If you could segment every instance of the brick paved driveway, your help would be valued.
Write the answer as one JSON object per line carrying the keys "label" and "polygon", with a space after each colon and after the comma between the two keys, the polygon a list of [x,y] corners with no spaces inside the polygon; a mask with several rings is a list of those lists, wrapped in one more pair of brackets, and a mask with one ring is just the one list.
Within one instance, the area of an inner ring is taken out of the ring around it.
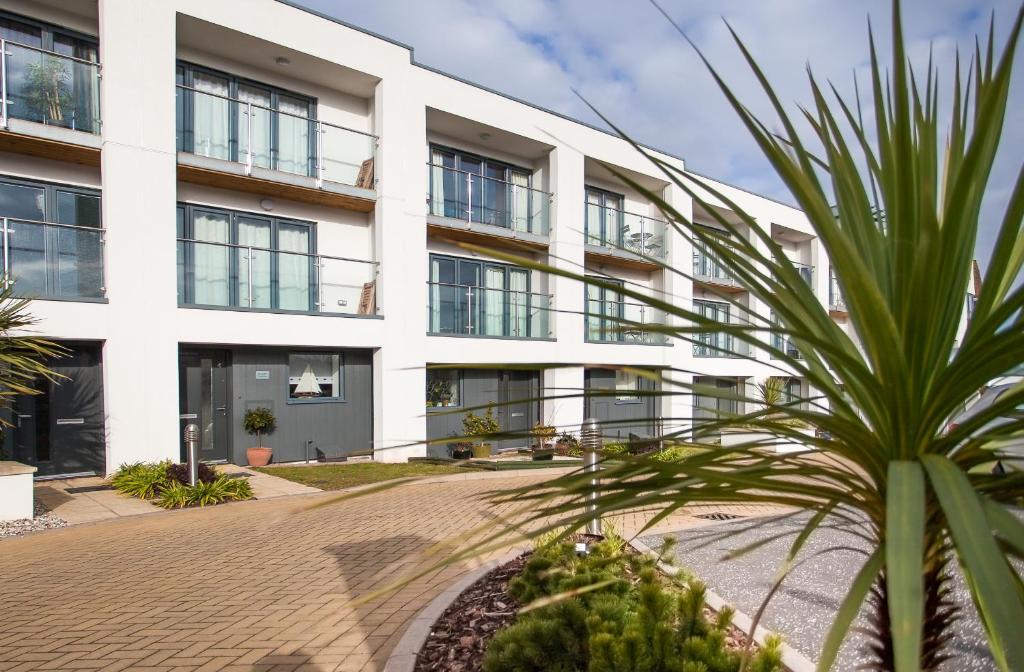
{"label": "brick paved driveway", "polygon": [[[485,492],[542,480],[535,476],[414,484],[312,510],[305,509],[329,493],[135,517],[78,526],[0,542],[0,670],[312,670],[379,671],[411,618],[467,568],[449,567],[417,581],[395,593],[363,605],[352,605],[352,599],[424,566],[427,548],[481,523],[488,516],[504,512],[478,502]],[[638,514],[619,521],[620,528],[629,532],[644,518]],[[659,527],[683,527],[687,522],[678,516]]]}

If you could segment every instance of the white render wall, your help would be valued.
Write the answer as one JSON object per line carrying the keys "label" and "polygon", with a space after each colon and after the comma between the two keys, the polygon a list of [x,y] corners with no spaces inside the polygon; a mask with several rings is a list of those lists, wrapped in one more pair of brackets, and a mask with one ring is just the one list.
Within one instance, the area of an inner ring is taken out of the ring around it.
{"label": "white render wall", "polygon": [[[585,365],[670,368],[675,378],[688,383],[691,374],[761,379],[776,372],[770,362],[695,358],[688,343],[659,346],[584,342],[584,290],[580,283],[560,277],[535,278],[534,291],[554,294],[553,339],[528,341],[427,336],[426,286],[430,251],[469,256],[469,252],[426,237],[427,147],[435,142],[533,168],[535,187],[552,192],[549,250],[535,258],[578,272],[583,266],[584,185],[593,185],[626,194],[626,211],[656,215],[651,203],[599,171],[596,162],[607,162],[643,178],[684,214],[692,214],[692,200],[620,138],[413,64],[406,48],[272,0],[97,0],[95,22],[79,17],[65,21],[86,32],[98,32],[102,66],[102,170],[20,156],[0,155],[0,173],[102,187],[108,304],[36,301],[41,332],[54,337],[103,340],[109,469],[130,460],[178,457],[178,345],[182,343],[368,348],[374,351],[374,438],[377,459],[392,461],[423,454],[425,364],[560,363],[566,367],[544,373],[545,389],[553,395],[582,391]],[[316,221],[319,253],[380,261],[376,301],[384,319],[178,308],[176,298],[175,204],[182,200],[262,213],[261,196],[177,182],[175,141],[175,61],[180,58],[318,97],[320,118],[378,135],[376,210],[369,215],[273,198],[272,214]],[[277,48],[260,52],[258,62],[232,59],[181,43],[175,29],[185,19],[222,27],[226,39],[242,34],[274,45],[291,59],[316,58],[318,76],[274,65]],[[766,227],[774,223],[804,234],[814,233],[799,210],[708,179]],[[603,270],[645,290],[660,292],[687,306],[694,297],[693,284],[670,274],[608,268]],[[547,400],[542,418],[564,428],[577,428],[583,419],[583,400]],[[800,251],[816,268],[816,290],[827,303],[828,275],[821,244],[811,239]],[[681,396],[663,401],[662,412],[670,428],[685,427],[692,400]],[[692,247],[672,232],[669,264],[691,269]],[[27,0],[18,0],[16,11],[62,24],[60,12]],[[430,128],[431,111],[460,118],[466,127]],[[491,149],[478,131],[482,125],[503,138],[503,149]],[[353,93],[353,82],[373,81],[372,90]],[[325,85],[335,67],[339,89]],[[681,159],[657,154],[682,169]]]}

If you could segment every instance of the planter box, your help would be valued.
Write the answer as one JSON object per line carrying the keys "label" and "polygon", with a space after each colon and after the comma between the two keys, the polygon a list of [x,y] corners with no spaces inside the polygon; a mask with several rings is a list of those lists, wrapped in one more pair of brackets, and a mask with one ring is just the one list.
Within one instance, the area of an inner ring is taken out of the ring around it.
{"label": "planter box", "polygon": [[32,518],[34,497],[33,488],[33,475],[37,471],[36,467],[12,461],[0,461],[0,521],[6,521]]}
{"label": "planter box", "polygon": [[[778,453],[791,453],[812,450],[807,444],[791,439],[776,437],[767,433],[750,431],[723,431],[721,437],[721,447],[729,447],[756,441],[763,442],[765,449],[773,449]],[[799,429],[798,432],[809,437],[813,437],[813,429]]]}

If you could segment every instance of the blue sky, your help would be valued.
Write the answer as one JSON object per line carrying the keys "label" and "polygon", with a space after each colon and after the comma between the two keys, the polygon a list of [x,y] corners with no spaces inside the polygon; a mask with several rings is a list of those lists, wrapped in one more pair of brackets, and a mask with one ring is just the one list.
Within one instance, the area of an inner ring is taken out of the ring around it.
{"label": "blue sky", "polygon": [[[625,131],[642,142],[683,157],[691,169],[789,203],[792,199],[759,153],[692,50],[646,0],[299,0],[301,4],[413,46],[416,61],[588,122],[600,122],[573,92],[574,88]],[[723,17],[737,30],[769,76],[783,100],[796,105],[810,101],[805,69],[809,62],[818,77],[831,79],[844,94],[852,93],[855,73],[862,85],[867,82],[867,21],[870,14],[879,44],[887,43],[890,6],[887,0],[662,0],[662,6],[689,34],[756,112],[767,114],[767,108],[724,26]],[[994,13],[997,39],[1005,36],[1020,0],[904,0],[905,29],[912,58],[923,67],[931,47],[944,80],[948,80],[955,49],[973,51],[974,35],[987,33],[989,17]],[[988,191],[977,255],[984,265],[1024,152],[1024,66],[1019,54],[1002,148]]]}

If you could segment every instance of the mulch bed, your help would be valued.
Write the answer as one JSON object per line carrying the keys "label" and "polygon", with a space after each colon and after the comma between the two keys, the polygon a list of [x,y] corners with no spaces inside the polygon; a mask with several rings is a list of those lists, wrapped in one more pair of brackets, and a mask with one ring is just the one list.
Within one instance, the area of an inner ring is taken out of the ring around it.
{"label": "mulch bed", "polygon": [[484,653],[489,642],[496,632],[513,621],[521,605],[507,594],[507,587],[510,580],[521,572],[530,553],[526,553],[506,564],[495,568],[472,585],[459,596],[438,619],[417,658],[415,672],[476,672],[481,670]]}

